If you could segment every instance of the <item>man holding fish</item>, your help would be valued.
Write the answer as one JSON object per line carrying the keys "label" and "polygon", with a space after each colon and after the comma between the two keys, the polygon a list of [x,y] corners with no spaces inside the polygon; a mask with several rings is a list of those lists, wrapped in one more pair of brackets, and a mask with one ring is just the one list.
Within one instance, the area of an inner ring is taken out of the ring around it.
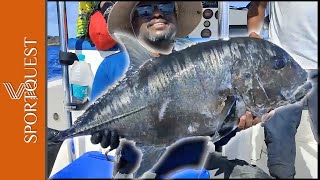
{"label": "man holding fish", "polygon": [[[113,34],[118,32],[122,32],[136,37],[144,48],[145,48],[151,53],[153,57],[157,57],[169,54],[173,51],[178,51],[196,43],[189,40],[180,39],[185,37],[194,30],[200,21],[202,10],[201,2],[168,2],[170,1],[156,2],[151,2],[117,2],[114,6],[108,18],[108,24],[109,32],[116,38]],[[105,89],[115,83],[125,72],[129,65],[128,57],[125,53],[121,52],[105,59],[101,64],[97,71],[93,85],[92,94],[92,99],[96,99]],[[134,171],[134,167],[137,162],[137,153],[132,145],[124,143],[121,148],[121,150],[116,152],[121,154],[120,163],[122,167],[118,167],[115,171],[119,170],[119,174],[129,174]],[[94,144],[100,143],[104,149],[110,145],[112,150],[119,146],[119,137],[116,131],[107,131],[93,134],[91,139]],[[239,118],[238,129],[246,129],[260,122],[258,117],[254,118],[249,111]],[[186,147],[190,147],[194,146],[196,148],[190,148],[190,152],[186,152],[192,156],[201,156],[204,152],[204,148],[199,148],[202,140],[184,144],[177,148],[184,149],[188,151]],[[193,162],[186,157],[182,157],[177,153],[175,159],[167,159],[167,161],[182,161],[179,163],[194,164],[199,162]],[[163,166],[171,167],[170,162],[163,162],[164,165],[154,170],[157,176],[161,168],[161,173],[164,174],[170,170]],[[215,144],[224,145],[236,134],[237,130],[235,130],[227,136]],[[211,157],[218,156],[213,153]],[[208,162],[207,167],[212,166]]]}

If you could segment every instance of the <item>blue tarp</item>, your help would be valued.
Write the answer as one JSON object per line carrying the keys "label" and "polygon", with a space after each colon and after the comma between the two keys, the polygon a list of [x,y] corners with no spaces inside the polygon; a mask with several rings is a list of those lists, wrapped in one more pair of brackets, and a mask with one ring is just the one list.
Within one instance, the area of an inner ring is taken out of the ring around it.
{"label": "blue tarp", "polygon": [[[112,178],[113,168],[114,164],[106,159],[105,155],[100,152],[95,151],[91,151],[84,154],[80,157],[51,177],[51,179],[57,179],[80,178],[101,178],[108,179]],[[189,169],[184,169],[176,172],[172,174],[167,177],[161,177],[165,179],[169,178],[172,179],[182,178],[193,179],[209,179],[210,176],[208,172],[209,171],[193,169],[187,168]],[[110,159],[113,159],[113,156],[109,156]]]}
{"label": "blue tarp", "polygon": [[[100,152],[94,151],[90,152],[87,152],[57,173],[53,176],[50,178],[54,179],[58,179],[77,178],[110,178],[112,177],[113,167],[113,162],[107,161],[105,156]],[[112,158],[111,156],[108,157]]]}

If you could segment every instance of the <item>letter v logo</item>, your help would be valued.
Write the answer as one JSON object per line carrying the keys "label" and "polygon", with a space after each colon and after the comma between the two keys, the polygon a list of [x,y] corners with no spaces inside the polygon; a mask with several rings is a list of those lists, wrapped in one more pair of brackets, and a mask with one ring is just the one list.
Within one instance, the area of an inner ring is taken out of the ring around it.
{"label": "letter v logo", "polygon": [[11,83],[3,83],[11,99],[15,100],[19,100],[20,99],[22,95],[25,90],[25,83],[21,83],[16,91],[14,89]]}

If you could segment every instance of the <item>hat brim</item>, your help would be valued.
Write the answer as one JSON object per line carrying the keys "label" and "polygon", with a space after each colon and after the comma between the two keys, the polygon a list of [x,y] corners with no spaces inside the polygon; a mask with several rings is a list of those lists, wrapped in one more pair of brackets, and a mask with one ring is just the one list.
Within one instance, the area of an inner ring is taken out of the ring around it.
{"label": "hat brim", "polygon": [[[176,1],[177,25],[177,30],[176,37],[184,38],[190,34],[197,26],[200,22],[202,17],[202,5],[201,1]],[[133,35],[133,31],[131,23],[131,17],[133,9],[140,1],[117,1],[114,5],[109,15],[108,20],[108,29],[110,34],[116,39],[113,33],[123,33]]]}

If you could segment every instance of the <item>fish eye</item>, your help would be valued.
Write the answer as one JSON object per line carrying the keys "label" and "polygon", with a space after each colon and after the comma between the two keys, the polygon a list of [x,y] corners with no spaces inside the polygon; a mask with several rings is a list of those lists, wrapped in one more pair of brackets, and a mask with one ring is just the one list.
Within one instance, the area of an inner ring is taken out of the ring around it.
{"label": "fish eye", "polygon": [[245,72],[244,75],[245,78],[247,79],[251,78],[251,74],[247,72]]}
{"label": "fish eye", "polygon": [[286,63],[284,59],[283,58],[275,57],[273,63],[273,69],[278,70],[283,69],[281,68],[285,67]]}

